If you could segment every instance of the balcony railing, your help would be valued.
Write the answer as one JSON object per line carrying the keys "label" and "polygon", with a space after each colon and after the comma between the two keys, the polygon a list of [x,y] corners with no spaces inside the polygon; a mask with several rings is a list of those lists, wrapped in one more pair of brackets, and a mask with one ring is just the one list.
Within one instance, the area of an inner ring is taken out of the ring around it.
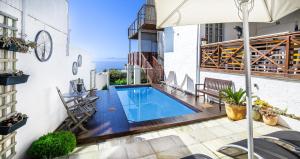
{"label": "balcony railing", "polygon": [[157,53],[142,53],[141,57],[139,53],[131,53],[129,54],[128,55],[128,64],[131,65],[135,65],[140,66],[141,70],[142,68],[144,72],[147,76],[148,80],[152,83],[159,83],[162,79],[163,81],[164,74],[162,65],[157,61]]}
{"label": "balcony railing", "polygon": [[[292,33],[288,33],[268,35],[264,36],[254,37],[250,39],[251,61],[251,69],[253,75],[278,78],[283,78],[300,79],[300,32],[294,32]],[[244,61],[243,40],[233,40],[224,42],[209,44],[201,46],[201,55],[200,66],[202,70],[218,72],[235,73],[244,73]]]}
{"label": "balcony railing", "polygon": [[133,23],[132,23],[128,29],[128,37],[130,38],[134,38],[132,37],[137,36],[139,26],[138,22],[139,22],[137,18],[136,21],[135,19]]}
{"label": "balcony railing", "polygon": [[139,10],[138,15],[138,19],[139,23],[138,21],[139,26],[143,26],[144,24],[148,24],[155,25],[156,23],[156,17],[155,6],[153,5],[143,5],[141,9]]}
{"label": "balcony railing", "polygon": [[155,6],[153,5],[146,4],[142,6],[138,13],[137,19],[129,26],[128,31],[128,37],[131,38],[137,38],[138,29],[142,28],[147,29],[155,29],[156,27],[156,17]]}

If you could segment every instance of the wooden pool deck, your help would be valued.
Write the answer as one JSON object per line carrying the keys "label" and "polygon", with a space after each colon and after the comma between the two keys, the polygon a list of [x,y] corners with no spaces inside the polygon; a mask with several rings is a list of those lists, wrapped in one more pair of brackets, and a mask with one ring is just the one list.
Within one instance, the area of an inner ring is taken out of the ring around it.
{"label": "wooden pool deck", "polygon": [[226,115],[224,107],[220,113],[218,106],[210,104],[204,103],[202,99],[196,101],[194,96],[185,94],[180,91],[174,91],[173,90],[171,94],[171,88],[159,85],[152,85],[152,86],[169,96],[183,103],[189,107],[197,111],[197,113],[175,117],[173,117],[148,121],[135,123],[129,123],[126,116],[121,103],[118,97],[117,93],[113,87],[106,91],[98,91],[97,94],[100,98],[97,102],[97,107],[98,111],[94,115],[85,125],[89,131],[86,133],[78,134],[77,140],[79,144],[83,144],[96,143],[103,140],[145,132],[158,130],[160,129],[167,128],[184,125],[207,120],[223,117]]}

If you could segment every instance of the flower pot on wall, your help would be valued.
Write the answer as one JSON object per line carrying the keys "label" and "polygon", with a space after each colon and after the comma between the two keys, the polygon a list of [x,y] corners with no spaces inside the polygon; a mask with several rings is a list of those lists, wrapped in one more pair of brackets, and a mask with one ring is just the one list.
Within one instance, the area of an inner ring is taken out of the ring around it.
{"label": "flower pot on wall", "polygon": [[269,115],[263,115],[262,118],[263,118],[263,122],[268,125],[273,126],[277,125],[278,121],[278,116],[276,115],[277,116]]}
{"label": "flower pot on wall", "polygon": [[16,45],[14,44],[4,45],[4,43],[0,41],[0,49],[5,50],[17,52],[19,51]]}
{"label": "flower pot on wall", "polygon": [[244,119],[246,116],[246,106],[232,105],[225,103],[225,107],[226,113],[228,118],[235,121],[238,120]]}
{"label": "flower pot on wall", "polygon": [[9,126],[8,125],[4,125],[2,121],[0,124],[0,135],[6,135],[13,132],[26,124],[28,117],[25,117],[15,123]]}
{"label": "flower pot on wall", "polygon": [[25,83],[27,82],[29,75],[21,74],[23,75],[14,75],[10,73],[6,73],[4,74],[0,74],[0,85],[11,85]]}

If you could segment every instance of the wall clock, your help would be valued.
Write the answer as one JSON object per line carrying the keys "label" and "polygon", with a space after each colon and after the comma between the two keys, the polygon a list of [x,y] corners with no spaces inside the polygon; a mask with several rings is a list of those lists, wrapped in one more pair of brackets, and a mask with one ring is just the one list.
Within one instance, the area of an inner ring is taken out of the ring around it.
{"label": "wall clock", "polygon": [[78,71],[78,63],[77,62],[73,62],[72,69],[72,71],[73,75],[77,75]]}
{"label": "wall clock", "polygon": [[82,55],[78,55],[78,57],[77,61],[78,67],[81,67],[82,65]]}
{"label": "wall clock", "polygon": [[40,62],[44,62],[48,61],[51,57],[53,49],[53,44],[51,36],[48,31],[42,30],[38,32],[35,38],[35,43],[36,41],[37,47],[35,49],[35,54],[37,58]]}

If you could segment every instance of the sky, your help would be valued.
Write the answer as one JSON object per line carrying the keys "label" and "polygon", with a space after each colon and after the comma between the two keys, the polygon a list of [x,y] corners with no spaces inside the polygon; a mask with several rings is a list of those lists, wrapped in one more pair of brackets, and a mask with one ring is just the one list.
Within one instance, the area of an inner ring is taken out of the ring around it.
{"label": "sky", "polygon": [[83,49],[87,51],[92,54],[94,61],[99,61],[108,58],[127,58],[128,50],[128,36],[127,30],[129,26],[135,19],[138,11],[144,2],[144,0],[69,0],[70,14],[70,22],[71,34],[70,36],[71,46]]}

